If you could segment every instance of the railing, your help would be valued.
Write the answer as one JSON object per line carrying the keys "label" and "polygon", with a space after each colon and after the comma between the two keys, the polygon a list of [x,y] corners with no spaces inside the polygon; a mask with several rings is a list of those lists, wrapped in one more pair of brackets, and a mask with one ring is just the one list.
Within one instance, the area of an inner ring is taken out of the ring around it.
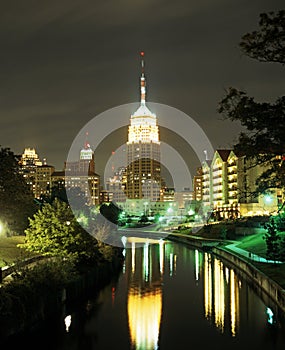
{"label": "railing", "polygon": [[21,260],[19,263],[15,263],[11,265],[0,268],[0,283],[2,283],[4,278],[5,278],[10,275],[15,271],[17,267],[24,267],[37,261],[44,259],[46,259],[46,256],[36,256],[34,257],[33,257]]}

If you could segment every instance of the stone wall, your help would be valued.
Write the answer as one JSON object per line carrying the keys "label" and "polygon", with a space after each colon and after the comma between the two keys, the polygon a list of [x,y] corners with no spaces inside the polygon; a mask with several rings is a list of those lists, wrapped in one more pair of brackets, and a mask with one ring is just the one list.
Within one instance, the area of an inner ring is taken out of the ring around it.
{"label": "stone wall", "polygon": [[285,290],[274,281],[269,278],[246,260],[232,253],[227,251],[220,247],[215,247],[212,249],[212,253],[223,259],[225,261],[238,268],[239,271],[243,273],[243,277],[245,277],[247,281],[253,288],[253,289],[259,293],[263,300],[267,300],[269,302],[269,298],[280,307],[281,310],[285,312]]}

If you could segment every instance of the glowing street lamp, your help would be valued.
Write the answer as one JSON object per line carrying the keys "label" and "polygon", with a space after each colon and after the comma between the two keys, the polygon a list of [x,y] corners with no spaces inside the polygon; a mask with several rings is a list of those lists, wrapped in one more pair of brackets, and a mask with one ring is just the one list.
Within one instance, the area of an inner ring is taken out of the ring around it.
{"label": "glowing street lamp", "polygon": [[168,215],[169,214],[172,214],[173,210],[170,206],[167,210]]}
{"label": "glowing street lamp", "polygon": [[270,195],[266,195],[265,198],[265,202],[269,204],[270,203],[272,202],[272,197]]}

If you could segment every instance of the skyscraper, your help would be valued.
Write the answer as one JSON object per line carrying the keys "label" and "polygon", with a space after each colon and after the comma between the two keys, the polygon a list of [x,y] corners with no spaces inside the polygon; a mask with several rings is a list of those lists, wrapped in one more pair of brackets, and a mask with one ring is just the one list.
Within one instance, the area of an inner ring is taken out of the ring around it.
{"label": "skyscraper", "polygon": [[39,158],[37,153],[36,152],[35,148],[25,148],[23,153],[19,161],[20,169],[20,171],[22,174],[34,195],[35,195],[36,191],[35,179],[36,175],[36,170],[38,166],[42,166],[43,164],[41,160]]}
{"label": "skyscraper", "polygon": [[[80,151],[79,160],[70,162],[65,162],[64,173],[65,186],[66,190],[71,190],[75,188],[80,189],[85,196],[87,205],[98,205],[99,203],[100,180],[100,176],[95,173],[95,169],[94,152],[91,148],[89,143],[86,139],[84,146]],[[56,181],[59,185],[61,181],[61,174],[55,173],[53,177],[55,183]],[[69,192],[69,200],[72,199],[72,195],[74,195],[74,192]]]}
{"label": "skyscraper", "polygon": [[144,66],[144,52],[141,52],[141,66],[140,89],[140,107],[131,115],[130,122],[128,129],[127,154],[127,164],[124,180],[124,185],[126,197],[130,199],[147,199],[151,201],[160,201],[161,187],[160,145],[159,136],[159,129],[157,123],[156,115],[150,111],[146,104],[146,82]]}

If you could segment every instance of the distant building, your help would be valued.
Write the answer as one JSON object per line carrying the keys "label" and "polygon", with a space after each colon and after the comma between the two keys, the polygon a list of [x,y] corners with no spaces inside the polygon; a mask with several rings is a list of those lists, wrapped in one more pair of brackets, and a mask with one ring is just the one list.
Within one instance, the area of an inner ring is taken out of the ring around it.
{"label": "distant building", "polygon": [[273,194],[269,197],[261,194],[257,195],[253,195],[256,189],[256,181],[260,174],[264,172],[265,168],[260,165],[252,167],[251,162],[245,157],[238,156],[230,149],[219,149],[214,152],[213,160],[205,160],[202,164],[202,197],[204,214],[208,215],[212,214],[216,220],[237,218],[241,216],[266,215],[276,212],[280,198],[280,191],[275,189]]}
{"label": "distant building", "polygon": [[181,209],[187,208],[191,203],[193,201],[194,195],[193,191],[188,187],[186,187],[181,190],[183,191],[176,191],[174,195],[174,199],[178,204],[178,208]]}
{"label": "distant building", "polygon": [[131,115],[130,124],[128,130],[127,153],[127,165],[123,182],[126,197],[129,199],[141,199],[153,201],[159,201],[161,197],[161,189],[162,185],[160,159],[160,152],[159,129],[157,123],[156,115],[150,111],[146,104],[146,81],[144,71],[144,54],[141,52],[142,57],[141,61],[142,73],[141,71],[140,85],[141,99],[139,108]]}
{"label": "distant building", "polygon": [[[123,202],[127,199],[124,189],[123,181],[124,183],[124,177],[125,167],[119,167],[113,175],[113,176],[108,179],[105,183],[105,189],[108,193],[109,202],[110,201],[119,202]],[[103,198],[103,194],[101,197]],[[107,199],[106,195],[105,198]]]}
{"label": "distant building", "polygon": [[36,152],[35,148],[26,148],[25,147],[24,152],[21,156],[20,161],[19,159],[20,170],[26,182],[29,186],[34,195],[35,195],[36,191],[35,184],[36,169],[38,166],[42,166],[42,162],[39,158],[38,154]]}
{"label": "distant building", "polygon": [[241,216],[265,215],[269,215],[275,213],[283,201],[282,196],[282,190],[277,188],[273,189],[270,195],[264,194],[255,195],[256,185],[256,180],[267,168],[263,165],[259,165],[253,166],[253,161],[248,159],[245,157],[239,157],[238,162],[238,194],[240,206],[240,210]]}
{"label": "distant building", "polygon": [[[84,195],[86,199],[86,205],[96,205],[100,204],[100,176],[95,173],[95,168],[94,153],[90,147],[89,143],[85,142],[84,148],[80,152],[79,161],[65,162],[64,171],[64,177],[65,187],[67,191],[74,188],[79,188]],[[56,182],[60,181],[60,177],[58,173],[53,178]]]}
{"label": "distant building", "polygon": [[212,161],[207,159],[202,163],[202,199],[205,213],[210,212],[211,212],[212,208],[212,200],[213,202],[212,193],[212,174],[211,165]]}
{"label": "distant building", "polygon": [[202,167],[200,167],[197,169],[197,173],[193,178],[193,200],[197,201],[201,201],[202,199],[202,180],[203,176],[202,171]]}
{"label": "distant building", "polygon": [[175,199],[175,188],[173,188],[165,187],[164,189],[163,187],[162,194],[163,192],[162,196],[162,200],[165,202],[174,201]]}
{"label": "distant building", "polygon": [[35,192],[34,190],[35,197],[39,199],[43,196],[48,196],[48,198],[51,194],[52,180],[52,176],[55,170],[54,166],[48,165],[41,165],[36,167],[35,174]]}

